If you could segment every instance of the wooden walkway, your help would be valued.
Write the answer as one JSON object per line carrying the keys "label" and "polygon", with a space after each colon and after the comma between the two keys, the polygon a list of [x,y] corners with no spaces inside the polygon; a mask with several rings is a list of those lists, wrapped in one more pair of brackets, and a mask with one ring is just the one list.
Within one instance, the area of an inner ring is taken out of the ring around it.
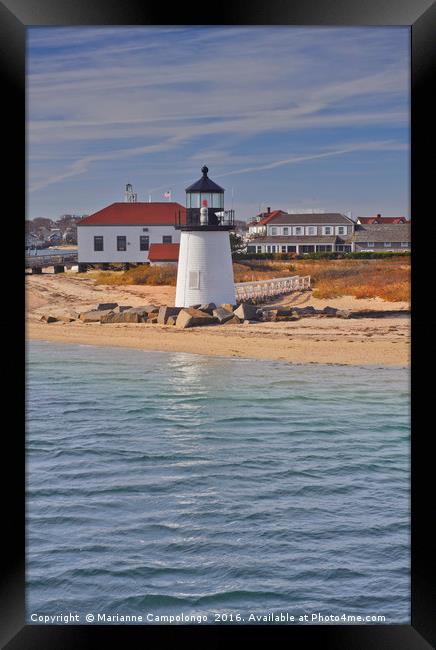
{"label": "wooden walkway", "polygon": [[249,299],[263,300],[295,291],[310,290],[310,276],[291,276],[287,277],[239,283],[235,283],[236,297],[238,301],[251,300]]}
{"label": "wooden walkway", "polygon": [[56,273],[63,272],[65,269],[78,264],[78,253],[76,252],[62,254],[32,255],[25,255],[25,269],[31,269],[33,273],[41,273],[43,268],[50,267],[54,267],[54,272]]}

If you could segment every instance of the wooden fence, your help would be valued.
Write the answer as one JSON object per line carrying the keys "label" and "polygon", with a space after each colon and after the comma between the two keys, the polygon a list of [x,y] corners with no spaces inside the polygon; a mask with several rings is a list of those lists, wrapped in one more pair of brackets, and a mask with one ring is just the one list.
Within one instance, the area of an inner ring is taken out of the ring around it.
{"label": "wooden fence", "polygon": [[249,299],[264,300],[276,296],[289,293],[293,291],[300,291],[310,289],[310,276],[293,276],[287,277],[238,283],[235,284],[236,295],[237,301],[251,300]]}

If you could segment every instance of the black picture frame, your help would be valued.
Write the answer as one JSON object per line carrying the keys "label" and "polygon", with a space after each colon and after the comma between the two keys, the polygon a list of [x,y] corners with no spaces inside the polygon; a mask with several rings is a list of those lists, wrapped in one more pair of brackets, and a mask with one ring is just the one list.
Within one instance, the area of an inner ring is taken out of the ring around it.
{"label": "black picture frame", "polygon": [[[24,435],[10,429],[3,439],[8,442],[7,465],[13,468],[3,499],[3,514],[6,567],[1,595],[2,645],[10,650],[57,648],[64,650],[103,646],[103,636],[116,644],[128,642],[128,647],[142,646],[157,637],[160,643],[176,644],[182,642],[186,633],[194,634],[199,643],[213,646],[243,633],[245,641],[253,632],[258,642],[271,643],[271,635],[283,634],[285,642],[298,648],[313,644],[318,647],[349,650],[370,648],[377,650],[428,649],[436,642],[435,585],[433,558],[433,538],[430,532],[431,495],[433,460],[429,446],[432,436],[432,382],[425,380],[424,370],[432,367],[434,326],[426,301],[426,290],[432,277],[432,253],[429,243],[435,230],[436,215],[431,214],[435,162],[426,162],[428,153],[434,153],[434,101],[431,96],[436,76],[436,5],[430,0],[306,0],[297,4],[278,0],[243,2],[236,0],[226,7],[191,7],[184,3],[168,7],[126,0],[67,1],[63,0],[4,0],[0,7],[0,57],[4,95],[3,105],[4,121],[3,156],[7,158],[6,181],[3,192],[6,213],[13,218],[18,244],[24,235],[25,191],[25,112],[24,99],[25,77],[25,32],[29,26],[112,25],[212,25],[406,25],[411,27],[412,62],[411,197],[412,231],[412,344],[411,391],[412,395],[411,492],[412,553],[411,560],[411,625],[319,626],[182,626],[25,626],[24,587],[24,530],[25,496]],[[14,403],[24,410],[24,377],[16,356],[17,378],[12,382],[10,373],[2,395],[7,407]],[[13,294],[20,310],[24,307],[22,279],[17,255],[10,262],[17,287]],[[16,326],[12,335],[16,350],[23,350],[24,331]],[[10,145],[5,145],[5,136],[10,137]]]}

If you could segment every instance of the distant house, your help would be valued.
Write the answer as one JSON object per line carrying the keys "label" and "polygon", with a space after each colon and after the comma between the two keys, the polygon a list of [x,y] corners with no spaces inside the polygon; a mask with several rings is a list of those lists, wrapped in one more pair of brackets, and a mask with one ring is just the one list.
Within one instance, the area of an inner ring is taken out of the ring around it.
{"label": "distant house", "polygon": [[175,226],[179,219],[181,223],[186,223],[186,211],[184,206],[175,202],[122,202],[112,204],[93,214],[84,218],[77,224],[78,242],[78,261],[82,264],[105,263],[140,263],[149,262],[149,254],[152,244],[174,244],[180,242],[180,230],[176,230]]}
{"label": "distant house", "polygon": [[268,207],[266,212],[261,213],[255,217],[252,221],[247,224],[248,228],[248,232],[249,236],[266,235],[266,227],[269,222],[279,216],[286,213],[281,210],[277,210],[271,211],[270,207]]}
{"label": "distant house", "polygon": [[157,264],[160,265],[177,265],[179,254],[179,243],[154,243],[150,245],[148,258],[151,265]]}
{"label": "distant house", "polygon": [[27,233],[25,239],[25,248],[35,248],[43,246],[44,240],[34,233]]}
{"label": "distant house", "polygon": [[399,224],[410,223],[404,216],[382,217],[380,213],[375,216],[359,217],[357,219],[357,224],[378,224],[382,225],[395,224]]}
{"label": "distant house", "polygon": [[402,224],[393,223],[389,224],[357,224],[352,238],[355,252],[364,251],[392,251],[394,252],[411,250],[411,227],[410,222]]}
{"label": "distant house", "polygon": [[58,245],[62,243],[63,238],[62,233],[60,229],[52,229],[49,234],[47,238],[48,243],[51,245]]}
{"label": "distant house", "polygon": [[351,218],[339,213],[313,213],[289,214],[281,211],[277,211],[264,218],[258,223],[263,227],[262,235],[257,234],[247,243],[247,252],[258,253],[294,253],[331,252],[339,251],[344,252],[349,252],[353,251],[352,237],[356,223]]}

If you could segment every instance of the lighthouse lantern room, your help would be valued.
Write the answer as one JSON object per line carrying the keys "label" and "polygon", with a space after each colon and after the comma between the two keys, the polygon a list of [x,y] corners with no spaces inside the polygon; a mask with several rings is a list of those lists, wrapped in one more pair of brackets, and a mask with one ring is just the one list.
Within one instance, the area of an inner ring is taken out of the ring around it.
{"label": "lighthouse lantern room", "polygon": [[186,189],[186,223],[178,223],[175,227],[181,230],[175,306],[180,307],[187,307],[200,304],[213,303],[217,305],[225,303],[235,304],[235,292],[229,233],[234,227],[234,210],[224,211],[224,190],[207,176],[208,169],[205,165],[202,169],[202,178]]}

